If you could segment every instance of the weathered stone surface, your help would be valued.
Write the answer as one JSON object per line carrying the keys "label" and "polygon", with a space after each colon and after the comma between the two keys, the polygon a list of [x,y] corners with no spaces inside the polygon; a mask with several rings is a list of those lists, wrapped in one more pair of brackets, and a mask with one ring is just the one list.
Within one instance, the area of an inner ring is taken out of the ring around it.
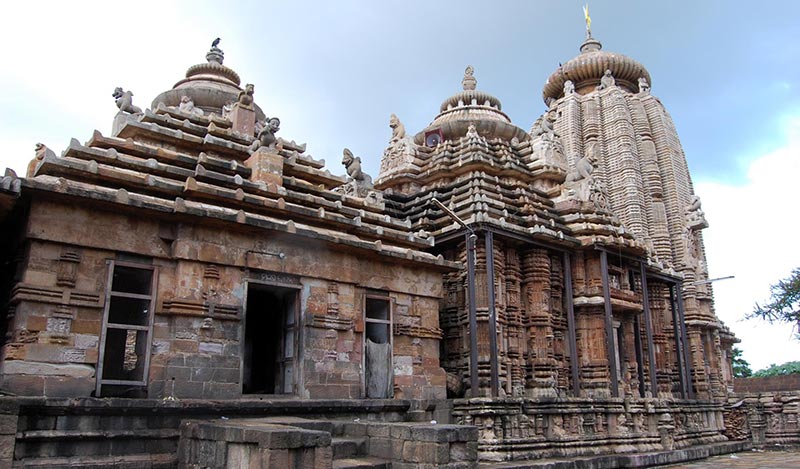
{"label": "weathered stone surface", "polygon": [[[74,140],[61,157],[40,145],[26,180],[7,173],[0,185],[0,228],[19,234],[1,259],[16,268],[13,285],[1,296],[9,298],[9,329],[0,372],[3,390],[23,396],[78,399],[73,405],[95,408],[88,395],[148,397],[164,403],[120,404],[119,415],[176,408],[201,418],[220,409],[241,410],[225,401],[263,401],[252,413],[272,413],[271,393],[297,397],[277,405],[281,412],[341,412],[354,402],[381,407],[383,419],[431,421],[433,411],[358,401],[366,396],[427,400],[457,398],[442,416],[469,428],[438,423],[346,426],[366,439],[368,451],[404,467],[468,467],[476,457],[499,460],[684,449],[723,441],[723,413],[736,429],[727,434],[761,443],[780,440],[796,426],[794,398],[768,394],[747,401],[751,414],[724,408],[732,375],[727,358],[735,337],[715,318],[701,232],[707,225],[673,122],[651,90],[647,69],[626,56],[601,51],[600,43],[589,36],[580,53],[544,86],[548,111],[526,132],[511,122],[497,98],[478,89],[473,68],[467,68],[460,92],[445,100],[431,125],[411,138],[395,115],[390,121],[392,135],[374,187],[353,152],[344,151],[345,177],[333,175],[299,143],[276,138],[278,120],[267,133],[254,131],[266,118],[254,101],[253,89],[222,63],[223,55],[216,40],[204,63],[188,69],[187,76],[142,112],[120,88],[113,138],[96,134],[84,145]],[[313,429],[255,422],[195,424],[179,447],[180,464],[288,466],[330,464],[330,443]],[[100,423],[107,428],[70,452],[107,454],[145,451],[174,437],[133,418]],[[91,432],[94,421],[59,417],[24,430]],[[436,199],[478,235],[474,256],[468,256],[463,227],[431,200]],[[20,445],[21,459],[51,449]],[[155,432],[145,443],[127,434],[116,431]]]}
{"label": "weathered stone surface", "polygon": [[26,361],[18,361],[12,360],[4,363],[3,368],[3,372],[8,375],[18,374],[23,375],[48,376],[52,375],[59,376],[67,376],[77,378],[93,378],[95,375],[95,370],[93,366],[86,365],[64,364],[57,364]]}

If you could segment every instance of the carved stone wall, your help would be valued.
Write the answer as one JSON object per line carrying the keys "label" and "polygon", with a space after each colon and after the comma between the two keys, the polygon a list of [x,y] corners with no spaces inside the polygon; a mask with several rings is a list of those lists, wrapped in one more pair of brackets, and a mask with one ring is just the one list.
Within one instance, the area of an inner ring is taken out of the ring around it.
{"label": "carved stone wall", "polygon": [[454,401],[454,423],[478,426],[479,435],[478,448],[480,460],[498,461],[585,456],[598,454],[644,452],[681,449],[693,446],[727,441],[721,433],[724,429],[722,404],[712,405],[697,403],[676,403],[670,400],[653,399],[629,402],[592,399],[560,399],[544,401],[521,398],[487,399],[463,399]]}
{"label": "carved stone wall", "polygon": [[[297,369],[297,392],[301,397],[358,398],[363,396],[363,297],[367,289],[386,291],[395,307],[395,391],[408,398],[444,398],[445,375],[438,362],[440,331],[438,323],[440,275],[329,250],[309,250],[307,246],[287,238],[265,242],[246,232],[222,232],[212,227],[183,223],[168,226],[159,221],[53,203],[39,203],[32,207],[28,235],[31,239],[28,256],[21,265],[21,277],[11,293],[15,316],[9,322],[10,340],[3,349],[2,387],[17,394],[73,397],[90,396],[95,388],[108,275],[107,259],[139,259],[159,268],[147,387],[136,391],[135,396],[189,398],[239,398],[242,394],[241,373],[245,287],[249,280],[282,286],[290,277],[296,281],[301,307]],[[92,218],[92,231],[82,232],[72,229],[75,220]]]}
{"label": "carved stone wall", "polygon": [[764,449],[777,449],[800,444],[800,390],[786,391],[739,393],[728,396],[725,417],[726,435],[732,439],[750,439],[754,447]]}

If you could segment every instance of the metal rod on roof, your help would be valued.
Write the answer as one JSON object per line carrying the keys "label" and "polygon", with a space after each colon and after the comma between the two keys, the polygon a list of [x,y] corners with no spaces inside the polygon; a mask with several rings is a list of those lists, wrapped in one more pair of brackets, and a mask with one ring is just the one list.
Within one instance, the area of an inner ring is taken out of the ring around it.
{"label": "metal rod on roof", "polygon": [[433,198],[431,200],[437,207],[441,209],[453,220],[465,229],[468,271],[467,282],[467,287],[469,314],[469,325],[470,359],[469,367],[470,379],[470,397],[479,397],[478,353],[477,334],[477,318],[475,292],[475,242],[477,237],[473,230],[460,218],[456,214],[437,199]]}

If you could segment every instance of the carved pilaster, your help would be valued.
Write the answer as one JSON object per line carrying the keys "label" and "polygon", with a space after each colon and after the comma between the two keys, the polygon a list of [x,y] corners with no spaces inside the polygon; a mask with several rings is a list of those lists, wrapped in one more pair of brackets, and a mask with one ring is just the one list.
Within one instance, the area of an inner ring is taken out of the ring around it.
{"label": "carved pilaster", "polygon": [[81,253],[80,249],[68,246],[62,248],[57,267],[57,279],[56,284],[63,287],[74,288],[76,284],[77,273],[78,267],[81,261]]}
{"label": "carved pilaster", "polygon": [[524,365],[527,348],[524,338],[524,332],[522,326],[521,297],[521,275],[519,255],[517,249],[507,249],[506,253],[505,276],[506,302],[505,315],[505,340],[509,344],[506,352],[508,373],[511,384],[511,396],[522,396],[525,386],[525,374]]}
{"label": "carved pilaster", "polygon": [[523,261],[523,284],[522,289],[526,313],[525,318],[528,331],[528,379],[526,384],[528,397],[551,396],[556,396],[555,370],[556,366],[553,350],[553,342],[554,338],[551,320],[551,285],[550,272],[551,264],[548,252],[542,249],[532,249],[524,254]]}

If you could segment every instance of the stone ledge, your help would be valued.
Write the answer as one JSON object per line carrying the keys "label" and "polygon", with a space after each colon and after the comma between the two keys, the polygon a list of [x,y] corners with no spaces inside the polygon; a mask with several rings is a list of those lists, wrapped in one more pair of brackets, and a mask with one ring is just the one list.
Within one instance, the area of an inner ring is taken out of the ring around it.
{"label": "stone ledge", "polygon": [[727,442],[691,447],[677,450],[647,453],[609,455],[563,459],[552,459],[533,461],[526,461],[499,463],[483,463],[478,466],[483,469],[604,469],[648,467],[679,463],[701,459],[724,454],[751,450],[751,442]]}

